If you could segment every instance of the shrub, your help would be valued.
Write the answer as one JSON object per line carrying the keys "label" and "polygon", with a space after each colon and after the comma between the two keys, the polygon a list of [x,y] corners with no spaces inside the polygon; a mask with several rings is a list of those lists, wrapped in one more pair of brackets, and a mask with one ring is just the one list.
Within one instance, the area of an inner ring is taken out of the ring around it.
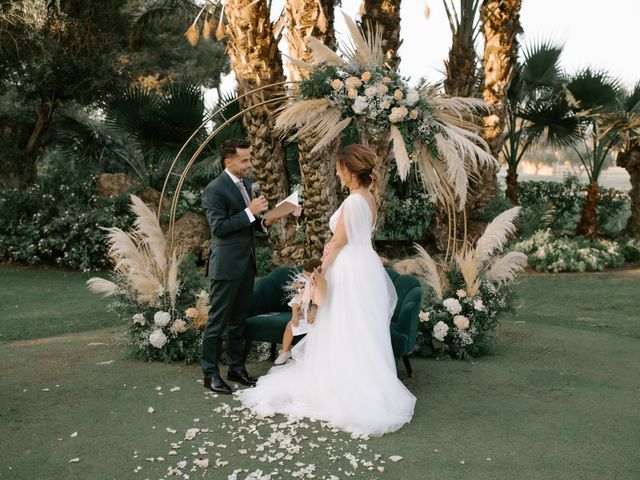
{"label": "shrub", "polygon": [[42,184],[33,186],[23,191],[13,189],[0,191],[0,257],[6,260],[23,262],[31,264],[54,263],[67,268],[85,271],[103,269],[109,265],[106,256],[107,245],[104,233],[99,227],[115,226],[125,228],[131,224],[133,218],[128,206],[129,196],[125,195],[105,199],[98,196],[95,190],[95,177],[76,184]]}

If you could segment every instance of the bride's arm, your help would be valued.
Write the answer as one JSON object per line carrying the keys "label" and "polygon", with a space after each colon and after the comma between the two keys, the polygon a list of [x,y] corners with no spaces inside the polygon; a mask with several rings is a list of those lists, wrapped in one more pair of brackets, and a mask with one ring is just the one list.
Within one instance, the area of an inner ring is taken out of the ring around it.
{"label": "bride's arm", "polygon": [[322,263],[322,272],[326,272],[326,270],[333,262],[342,248],[343,248],[347,241],[347,237],[344,223],[343,212],[341,212],[339,216],[336,228],[334,233],[330,240],[325,247]]}

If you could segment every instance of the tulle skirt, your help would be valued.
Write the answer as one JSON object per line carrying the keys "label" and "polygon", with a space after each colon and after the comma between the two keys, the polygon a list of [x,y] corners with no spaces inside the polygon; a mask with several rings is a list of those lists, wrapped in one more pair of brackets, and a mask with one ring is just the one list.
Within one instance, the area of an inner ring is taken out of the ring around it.
{"label": "tulle skirt", "polygon": [[274,367],[258,381],[256,387],[238,391],[237,396],[241,402],[262,416],[270,416],[276,413],[325,421],[343,430],[362,435],[379,436],[398,429],[412,418],[416,399],[398,378],[390,337],[389,324],[397,299],[394,287],[374,250],[368,247],[346,245],[326,272],[328,292],[325,304],[319,309],[314,326],[304,339],[292,349],[292,359],[286,365]]}

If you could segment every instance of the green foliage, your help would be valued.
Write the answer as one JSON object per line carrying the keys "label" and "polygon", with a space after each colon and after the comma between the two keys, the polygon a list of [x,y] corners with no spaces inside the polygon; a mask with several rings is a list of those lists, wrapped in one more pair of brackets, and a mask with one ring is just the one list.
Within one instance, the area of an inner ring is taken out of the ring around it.
{"label": "green foliage", "polygon": [[[549,214],[549,210],[553,210],[553,220],[549,222],[541,222],[539,228],[549,227],[556,235],[569,234],[575,230],[586,195],[585,187],[576,176],[568,176],[561,182],[546,182],[540,181],[519,183],[519,199],[524,212],[536,210],[541,212],[541,217]],[[628,194],[611,188],[601,188],[597,211],[597,216],[601,231],[610,236],[616,235],[623,226],[622,218],[625,214],[629,200]],[[549,209],[545,210],[543,205],[549,205]],[[523,234],[531,233],[528,231]]]}
{"label": "green foliage", "polygon": [[123,195],[107,199],[99,197],[96,193],[94,179],[68,184],[55,181],[57,178],[49,178],[50,183],[44,182],[22,191],[16,189],[0,190],[0,257],[5,260],[22,262],[30,264],[43,264],[53,263],[70,269],[86,271],[104,269],[109,265],[106,256],[107,247],[104,232],[98,227],[109,227],[114,226],[127,229],[133,219],[129,209],[129,196]]}
{"label": "green foliage", "polygon": [[265,241],[258,240],[256,243],[256,254],[257,272],[257,276],[260,277],[268,275],[275,267],[272,261],[272,257],[270,249]]}
{"label": "green foliage", "polygon": [[384,218],[384,222],[376,234],[376,240],[406,240],[417,241],[423,238],[425,231],[428,227],[436,207],[431,201],[428,194],[421,192],[416,193],[404,199],[400,199],[392,189],[388,189],[385,193],[383,204]]}

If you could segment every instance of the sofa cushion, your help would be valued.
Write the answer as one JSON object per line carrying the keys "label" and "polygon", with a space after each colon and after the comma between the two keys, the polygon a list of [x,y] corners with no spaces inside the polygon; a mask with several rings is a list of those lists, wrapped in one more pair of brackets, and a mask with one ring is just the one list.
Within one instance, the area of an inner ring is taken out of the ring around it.
{"label": "sofa cushion", "polygon": [[284,330],[287,324],[291,319],[291,312],[274,312],[254,316],[247,318],[245,329],[245,337],[254,341],[259,341],[273,343],[281,343]]}

